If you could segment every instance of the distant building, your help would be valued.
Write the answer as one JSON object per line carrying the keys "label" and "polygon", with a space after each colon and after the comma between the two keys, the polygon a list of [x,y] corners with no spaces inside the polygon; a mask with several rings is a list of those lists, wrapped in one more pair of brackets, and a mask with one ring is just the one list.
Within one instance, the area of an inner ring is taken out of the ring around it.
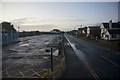
{"label": "distant building", "polygon": [[84,27],[82,33],[84,34],[82,35],[87,35],[87,27]]}
{"label": "distant building", "polygon": [[112,19],[111,21],[108,22],[110,23],[102,23],[101,28],[100,26],[101,32],[101,38],[105,40],[120,40],[120,23],[112,23]]}
{"label": "distant building", "polygon": [[72,30],[71,33],[74,34],[78,34],[78,30]]}
{"label": "distant building", "polygon": [[50,32],[53,33],[59,33],[62,32],[58,29],[54,29]]}
{"label": "distant building", "polygon": [[83,29],[85,28],[78,28],[78,34],[81,35],[82,35]]}
{"label": "distant building", "polygon": [[7,22],[3,22],[1,23],[2,27],[2,45],[6,45],[11,43],[18,42],[19,38],[19,34],[11,23]]}
{"label": "distant building", "polygon": [[83,27],[85,28],[78,28],[78,34],[81,35],[86,35],[87,33],[87,27]]}
{"label": "distant building", "polygon": [[92,38],[100,37],[100,26],[88,26],[87,29],[87,35],[85,36]]}

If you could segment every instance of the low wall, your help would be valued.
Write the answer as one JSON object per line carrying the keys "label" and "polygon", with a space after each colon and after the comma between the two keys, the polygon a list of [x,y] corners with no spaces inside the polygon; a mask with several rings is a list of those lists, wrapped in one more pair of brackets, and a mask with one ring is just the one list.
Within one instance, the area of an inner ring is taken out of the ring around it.
{"label": "low wall", "polygon": [[61,78],[66,70],[66,66],[65,61],[66,61],[64,51],[64,36],[63,39],[61,43],[62,44],[58,46],[61,47],[60,50],[60,56],[59,54],[60,60],[58,64],[54,66],[53,71],[53,73],[51,70],[46,74],[42,77],[45,78],[51,79],[52,77],[53,80],[57,80]]}
{"label": "low wall", "polygon": [[112,45],[120,46],[120,41],[114,41],[104,40],[100,40],[100,42],[105,44]]}

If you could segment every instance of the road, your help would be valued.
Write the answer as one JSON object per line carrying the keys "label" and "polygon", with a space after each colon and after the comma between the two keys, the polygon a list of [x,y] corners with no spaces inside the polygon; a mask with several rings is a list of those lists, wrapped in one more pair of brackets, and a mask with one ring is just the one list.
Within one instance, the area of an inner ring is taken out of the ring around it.
{"label": "road", "polygon": [[83,62],[83,63],[87,68],[88,70],[95,79],[96,80],[105,80],[103,79],[112,80],[120,80],[120,67],[119,63],[120,57],[120,53],[109,50],[107,50],[98,46],[92,44],[83,40],[77,38],[73,36],[66,34],[65,35],[65,36],[69,43],[73,49],[75,53],[74,55],[77,55],[78,59],[79,57],[79,62]]}
{"label": "road", "polygon": [[[44,74],[49,72],[50,70],[51,65],[50,60],[50,52],[45,52],[45,49],[49,49],[51,48],[46,46],[49,45],[57,45],[58,43],[57,39],[57,35],[42,35],[38,36],[35,36],[20,38],[20,42],[18,43],[13,44],[6,46],[3,47],[2,54],[2,65],[3,73],[2,77],[5,78],[36,78],[40,77],[44,76]],[[54,65],[57,64],[57,57],[53,57],[54,61]],[[56,49],[54,46],[53,51],[53,53]]]}

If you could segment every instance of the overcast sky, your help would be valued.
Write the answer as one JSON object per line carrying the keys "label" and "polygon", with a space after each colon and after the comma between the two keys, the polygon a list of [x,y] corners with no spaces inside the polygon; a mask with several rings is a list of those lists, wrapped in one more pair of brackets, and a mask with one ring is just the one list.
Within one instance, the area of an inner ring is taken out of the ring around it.
{"label": "overcast sky", "polygon": [[19,26],[21,31],[29,31],[34,30],[45,31],[49,31],[54,28],[59,28],[57,29],[64,30],[76,29],[80,26],[79,25],[87,26],[85,25],[99,25],[103,22],[107,22],[112,19],[114,23],[118,21],[118,3],[116,2],[20,2],[3,2],[2,5],[2,17],[3,21],[7,21],[11,22],[17,27]]}

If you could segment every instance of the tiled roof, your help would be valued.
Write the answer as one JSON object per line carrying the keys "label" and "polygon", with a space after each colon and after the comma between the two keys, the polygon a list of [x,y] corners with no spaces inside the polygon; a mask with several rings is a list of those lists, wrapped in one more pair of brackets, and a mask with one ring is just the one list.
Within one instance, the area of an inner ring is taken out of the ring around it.
{"label": "tiled roof", "polygon": [[90,28],[99,28],[101,26],[87,26]]}
{"label": "tiled roof", "polygon": [[[118,23],[112,23],[112,28],[120,28],[120,24]],[[109,28],[109,23],[103,23],[103,24],[105,28]]]}
{"label": "tiled roof", "polygon": [[111,34],[120,34],[120,29],[108,29],[108,32]]}

